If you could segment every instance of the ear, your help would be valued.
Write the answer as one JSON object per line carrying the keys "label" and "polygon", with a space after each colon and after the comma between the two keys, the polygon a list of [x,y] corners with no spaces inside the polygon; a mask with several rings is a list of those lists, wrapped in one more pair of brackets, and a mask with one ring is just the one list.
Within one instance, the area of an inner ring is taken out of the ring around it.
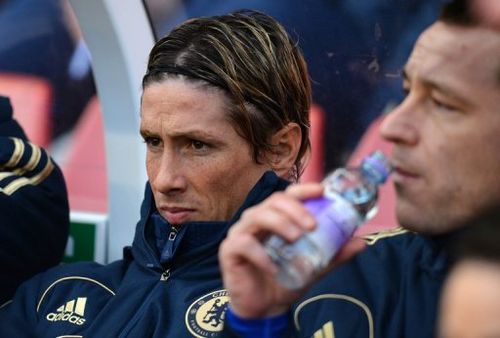
{"label": "ear", "polygon": [[271,139],[271,144],[273,145],[273,149],[269,157],[271,168],[277,175],[285,179],[289,179],[299,151],[302,139],[302,133],[298,123],[290,122],[285,126],[274,134]]}

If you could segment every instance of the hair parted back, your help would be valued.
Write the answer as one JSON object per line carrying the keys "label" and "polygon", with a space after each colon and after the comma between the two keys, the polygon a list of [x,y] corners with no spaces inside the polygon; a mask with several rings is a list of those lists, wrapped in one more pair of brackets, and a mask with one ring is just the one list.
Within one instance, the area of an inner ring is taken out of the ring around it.
{"label": "hair parted back", "polygon": [[256,162],[261,162],[263,153],[274,150],[269,142],[272,135],[290,122],[298,123],[302,132],[302,141],[291,177],[297,180],[303,169],[304,156],[310,148],[309,136],[309,110],[311,102],[311,87],[306,64],[301,51],[284,29],[275,19],[263,13],[250,10],[245,10],[225,15],[190,19],[174,29],[169,35],[159,40],[150,52],[147,70],[142,83],[143,89],[151,83],[158,82],[177,77],[183,77],[189,80],[202,81],[224,90],[232,103],[228,110],[228,119],[236,130],[253,147],[253,155]]}

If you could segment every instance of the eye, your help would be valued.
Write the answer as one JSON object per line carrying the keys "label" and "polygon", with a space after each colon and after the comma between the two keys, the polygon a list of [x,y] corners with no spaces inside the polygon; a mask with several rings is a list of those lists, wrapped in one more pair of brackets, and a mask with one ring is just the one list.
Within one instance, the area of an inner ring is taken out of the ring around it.
{"label": "eye", "polygon": [[204,150],[204,149],[209,146],[205,143],[201,141],[197,140],[191,140],[191,147],[196,150]]}
{"label": "eye", "polygon": [[143,138],[144,142],[147,146],[149,148],[153,148],[157,147],[161,145],[161,141],[159,138],[146,136],[146,137]]}
{"label": "eye", "polygon": [[431,102],[432,100],[433,105],[442,110],[449,111],[453,111],[457,110],[456,107],[453,106],[435,97],[431,97]]}

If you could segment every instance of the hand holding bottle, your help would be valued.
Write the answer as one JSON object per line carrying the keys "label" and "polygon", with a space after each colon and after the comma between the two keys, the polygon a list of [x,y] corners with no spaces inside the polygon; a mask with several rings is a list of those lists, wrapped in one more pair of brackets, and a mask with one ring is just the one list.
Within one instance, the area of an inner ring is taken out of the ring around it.
{"label": "hand holding bottle", "polygon": [[[290,242],[296,241],[305,233],[313,230],[316,226],[316,221],[307,208],[303,205],[303,200],[318,198],[323,195],[323,186],[319,184],[298,184],[290,187],[284,192],[274,194],[264,202],[245,211],[240,219],[231,229],[226,240],[222,244],[219,251],[219,256],[224,283],[231,297],[231,309],[239,316],[245,318],[255,318],[269,316],[287,311],[291,304],[295,301],[305,292],[305,288],[297,290],[291,290],[278,283],[276,277],[278,269],[269,257],[265,248],[261,242],[271,234],[275,234]],[[365,245],[361,239],[352,239],[339,251],[334,260],[323,270],[328,270],[350,258],[363,249]]]}
{"label": "hand holding bottle", "polygon": [[279,268],[278,279],[280,283],[291,289],[299,289],[303,287],[319,274],[354,233],[359,226],[374,215],[377,209],[378,186],[385,182],[391,170],[389,163],[382,152],[377,151],[364,158],[359,167],[349,168],[339,168],[325,178],[323,182],[324,190],[323,195],[318,198],[306,200],[304,204],[317,221],[316,229],[306,234],[296,241],[292,242],[278,235],[271,236],[265,243],[266,250],[273,261]]}

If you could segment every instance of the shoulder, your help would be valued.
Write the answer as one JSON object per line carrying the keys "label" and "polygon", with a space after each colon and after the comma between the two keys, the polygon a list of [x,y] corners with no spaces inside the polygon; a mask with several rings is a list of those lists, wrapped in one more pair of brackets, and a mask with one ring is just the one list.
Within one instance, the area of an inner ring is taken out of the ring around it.
{"label": "shoulder", "polygon": [[36,313],[42,313],[49,312],[55,308],[73,300],[84,299],[91,297],[95,299],[108,300],[114,297],[125,272],[127,264],[123,261],[118,261],[107,265],[103,265],[93,262],[85,262],[60,265],[38,275],[24,283],[20,288],[16,294],[13,301],[17,302],[21,299],[31,302],[36,308]]}
{"label": "shoulder", "polygon": [[92,262],[75,263],[59,266],[37,275],[24,283],[17,290],[13,300],[0,307],[0,320],[16,318],[18,329],[24,332],[22,327],[25,323],[33,328],[37,322],[48,329],[51,323],[58,322],[57,328],[61,325],[71,325],[79,327],[99,313],[115,296],[130,266],[128,261],[121,260],[107,265],[102,265]]}
{"label": "shoulder", "polygon": [[[421,237],[420,235],[400,227],[390,229],[362,236],[367,245],[367,249],[355,258],[362,261],[364,260],[379,259],[382,254],[385,261],[389,257],[399,260],[408,254],[413,252],[422,245]],[[384,261],[381,261],[380,264],[384,264]]]}
{"label": "shoulder", "polygon": [[123,260],[118,260],[118,261],[108,264],[103,265],[95,262],[82,262],[67,264],[63,264],[48,270],[39,276],[42,281],[42,285],[48,288],[54,287],[60,284],[87,283],[92,284],[111,293],[113,288],[117,287],[125,272],[127,267],[127,262]]}
{"label": "shoulder", "polygon": [[[349,304],[357,309],[363,309],[358,300],[361,299],[365,300],[384,295],[397,295],[398,287],[404,271],[410,264],[417,249],[420,235],[399,228],[389,230],[363,236],[368,245],[366,249],[348,262],[336,268],[321,279],[311,290],[308,297],[326,297],[325,293],[335,303]],[[349,295],[347,298],[338,295]]]}
{"label": "shoulder", "polygon": [[426,257],[435,258],[442,250],[439,244],[433,239],[411,231],[400,227],[391,229],[363,236],[363,238],[367,244],[367,249],[356,257],[355,261],[363,265],[365,262],[370,265],[375,265],[379,268],[385,266],[394,267],[394,264],[402,266],[406,266],[407,264],[414,265],[415,262]]}
{"label": "shoulder", "polygon": [[[406,313],[405,305],[409,304],[419,313],[414,315],[415,318],[425,317],[423,322],[428,321],[426,314],[431,313],[432,307],[427,307],[427,302],[421,300],[428,298],[434,299],[439,288],[442,269],[436,263],[440,260],[434,253],[439,252],[431,240],[423,236],[403,229],[399,228],[365,236],[368,247],[350,261],[336,268],[319,281],[313,287],[297,305],[294,312],[295,327],[311,336],[330,333],[345,336],[373,336],[398,337],[406,322],[379,321],[380,317],[391,318],[391,313]],[[403,296],[405,301],[401,302]]]}
{"label": "shoulder", "polygon": [[373,246],[379,242],[383,242],[387,243],[388,239],[391,242],[400,242],[408,239],[413,237],[414,233],[411,232],[401,227],[397,227],[390,229],[386,230],[362,236],[362,237],[369,246]]}

